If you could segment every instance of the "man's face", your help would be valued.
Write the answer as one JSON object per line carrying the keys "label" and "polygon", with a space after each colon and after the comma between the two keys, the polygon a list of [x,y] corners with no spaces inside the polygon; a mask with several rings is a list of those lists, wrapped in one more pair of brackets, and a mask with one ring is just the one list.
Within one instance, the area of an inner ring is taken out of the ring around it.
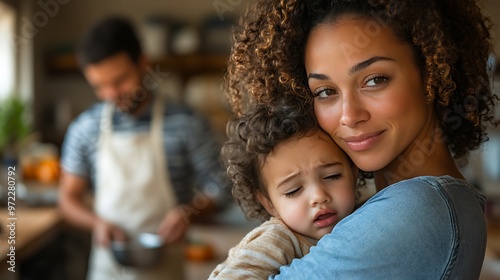
{"label": "man's face", "polygon": [[103,101],[113,102],[117,108],[124,112],[132,114],[139,104],[146,99],[148,93],[141,84],[146,65],[141,59],[138,63],[134,63],[131,59],[125,52],[121,52],[97,63],[91,64],[84,68],[84,74],[87,80],[94,90],[98,98]]}

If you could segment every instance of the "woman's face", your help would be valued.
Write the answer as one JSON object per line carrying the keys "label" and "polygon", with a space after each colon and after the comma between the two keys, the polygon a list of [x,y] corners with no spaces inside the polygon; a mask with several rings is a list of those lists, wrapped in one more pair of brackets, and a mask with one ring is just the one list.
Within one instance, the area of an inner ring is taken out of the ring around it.
{"label": "woman's face", "polygon": [[408,153],[407,149],[420,138],[424,140],[431,130],[433,114],[431,105],[426,102],[422,80],[412,47],[408,44],[400,41],[388,27],[384,27],[374,21],[345,18],[334,23],[322,24],[312,30],[307,42],[305,52],[305,63],[309,86],[314,97],[315,114],[321,126],[352,159],[359,168],[366,171],[377,171],[390,165],[398,156]]}

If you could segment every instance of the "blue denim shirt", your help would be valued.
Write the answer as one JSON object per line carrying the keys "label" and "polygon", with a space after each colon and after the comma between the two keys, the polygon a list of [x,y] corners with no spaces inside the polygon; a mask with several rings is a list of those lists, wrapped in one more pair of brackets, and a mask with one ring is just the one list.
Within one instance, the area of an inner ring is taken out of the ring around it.
{"label": "blue denim shirt", "polygon": [[310,253],[301,259],[296,259],[288,266],[281,267],[280,274],[269,279],[380,279],[478,279],[483,262],[486,245],[486,225],[484,214],[485,197],[473,186],[464,181],[447,176],[415,178],[399,182],[378,192],[361,207],[352,214],[341,221],[330,234],[325,235],[316,246],[311,248]]}

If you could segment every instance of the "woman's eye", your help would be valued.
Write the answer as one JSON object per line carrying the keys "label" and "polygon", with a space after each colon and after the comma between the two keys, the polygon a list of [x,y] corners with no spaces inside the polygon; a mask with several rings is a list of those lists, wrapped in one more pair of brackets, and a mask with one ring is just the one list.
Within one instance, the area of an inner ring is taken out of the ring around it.
{"label": "woman's eye", "polygon": [[293,197],[297,195],[301,189],[301,187],[299,188],[293,189],[285,193],[285,195],[288,199],[289,198]]}
{"label": "woman's eye", "polygon": [[333,89],[329,88],[322,87],[317,89],[314,92],[314,97],[316,97],[320,99],[330,97],[328,96],[336,95],[337,93],[337,91]]}
{"label": "woman's eye", "polygon": [[384,83],[389,80],[388,77],[382,76],[374,76],[376,77],[369,78],[365,84],[366,86],[371,87],[377,86]]}

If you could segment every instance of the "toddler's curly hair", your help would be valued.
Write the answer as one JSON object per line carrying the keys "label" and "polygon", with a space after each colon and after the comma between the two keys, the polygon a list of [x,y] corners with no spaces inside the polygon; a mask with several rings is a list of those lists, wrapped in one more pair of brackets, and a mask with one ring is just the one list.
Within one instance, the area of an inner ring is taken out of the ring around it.
{"label": "toddler's curly hair", "polygon": [[288,95],[273,106],[266,104],[255,104],[244,115],[230,121],[227,126],[228,141],[224,145],[221,152],[221,158],[226,166],[228,176],[233,183],[232,192],[233,196],[241,207],[247,218],[254,220],[266,220],[270,218],[270,214],[265,210],[258,200],[256,195],[260,193],[267,196],[266,188],[261,177],[261,169],[265,162],[268,155],[272,153],[277,146],[286,141],[300,138],[321,130],[318,125],[311,105],[298,96]]}

